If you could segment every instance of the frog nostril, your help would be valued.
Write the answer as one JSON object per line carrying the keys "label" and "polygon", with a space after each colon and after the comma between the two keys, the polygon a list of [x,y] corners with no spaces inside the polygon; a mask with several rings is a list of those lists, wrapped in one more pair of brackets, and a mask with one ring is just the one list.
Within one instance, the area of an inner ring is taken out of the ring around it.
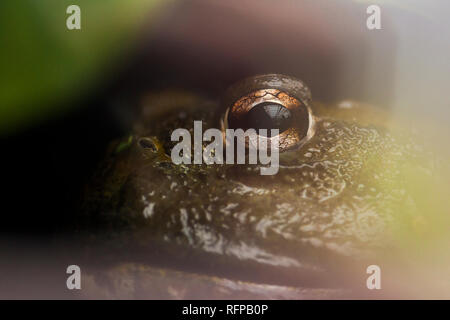
{"label": "frog nostril", "polygon": [[152,139],[143,137],[145,138],[139,138],[138,143],[138,144],[142,149],[151,150],[152,152],[156,152],[157,150],[157,148],[155,144],[152,140]]}

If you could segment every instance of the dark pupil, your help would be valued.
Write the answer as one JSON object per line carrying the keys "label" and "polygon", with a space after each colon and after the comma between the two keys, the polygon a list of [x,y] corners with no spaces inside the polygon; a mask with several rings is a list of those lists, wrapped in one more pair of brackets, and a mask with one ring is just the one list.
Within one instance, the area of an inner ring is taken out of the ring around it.
{"label": "dark pupil", "polygon": [[243,120],[243,124],[245,127],[245,129],[252,128],[258,131],[260,129],[267,129],[267,135],[271,136],[270,135],[270,129],[279,129],[279,134],[291,127],[291,123],[292,117],[290,110],[279,104],[271,102],[265,102],[267,103],[262,103],[252,108],[245,116]]}

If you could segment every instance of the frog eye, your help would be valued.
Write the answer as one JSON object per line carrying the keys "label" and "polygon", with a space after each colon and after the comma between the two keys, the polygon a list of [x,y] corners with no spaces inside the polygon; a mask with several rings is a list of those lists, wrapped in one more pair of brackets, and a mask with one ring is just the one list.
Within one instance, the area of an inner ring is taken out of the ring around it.
{"label": "frog eye", "polygon": [[221,120],[222,130],[231,129],[255,129],[257,133],[262,129],[268,129],[260,135],[273,129],[279,129],[279,148],[281,152],[298,148],[311,138],[314,134],[314,117],[311,110],[311,93],[304,83],[297,79],[288,76],[276,74],[269,74],[248,78],[230,87],[223,102],[224,113]]}

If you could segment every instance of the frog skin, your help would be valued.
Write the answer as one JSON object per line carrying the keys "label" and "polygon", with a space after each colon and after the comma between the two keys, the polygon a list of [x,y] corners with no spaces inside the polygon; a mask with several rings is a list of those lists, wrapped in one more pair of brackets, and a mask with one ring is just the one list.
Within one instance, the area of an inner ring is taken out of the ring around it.
{"label": "frog skin", "polygon": [[[109,264],[102,276],[115,285],[101,287],[92,275],[86,280],[93,293],[106,297],[201,298],[303,298],[342,297],[362,286],[365,290],[366,266],[391,259],[421,236],[425,218],[416,192],[411,186],[411,172],[421,172],[420,178],[433,171],[428,151],[408,132],[393,129],[385,112],[369,105],[350,101],[327,105],[314,101],[309,103],[315,119],[315,131],[311,138],[298,148],[280,153],[280,167],[276,176],[259,175],[259,165],[175,164],[171,161],[170,152],[175,143],[171,141],[171,132],[178,128],[187,128],[192,134],[194,120],[203,120],[203,130],[219,127],[219,119],[225,110],[219,102],[182,90],[147,93],[140,108],[140,115],[130,135],[112,143],[91,184],[86,188],[82,217],[78,226],[78,233],[88,235],[88,249],[99,243],[110,257],[119,257]],[[291,78],[279,75],[269,75],[270,79],[296,81]],[[241,90],[253,91],[251,77]],[[88,256],[100,260],[102,256],[90,249]],[[283,84],[279,88],[289,93],[290,87]],[[145,284],[159,289],[145,291]],[[304,100],[311,96],[296,96]],[[267,88],[274,81],[264,83]]]}

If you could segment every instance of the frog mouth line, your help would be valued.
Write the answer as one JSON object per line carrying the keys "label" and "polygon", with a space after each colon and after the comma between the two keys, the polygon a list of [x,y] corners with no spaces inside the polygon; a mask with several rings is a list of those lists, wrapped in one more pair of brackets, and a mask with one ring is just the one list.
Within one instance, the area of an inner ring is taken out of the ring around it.
{"label": "frog mouth line", "polygon": [[[266,295],[281,294],[283,291],[288,299],[301,297],[300,292],[311,294],[312,298],[316,295],[323,295],[339,296],[350,293],[362,279],[350,276],[351,271],[346,263],[337,258],[330,259],[333,269],[316,264],[307,264],[291,258],[269,253],[255,247],[230,245],[228,254],[218,254],[205,249],[197,250],[193,249],[185,250],[178,245],[155,241],[151,244],[141,245],[135,242],[130,242],[128,236],[112,240],[106,240],[85,246],[83,251],[71,250],[71,260],[80,261],[80,265],[89,272],[105,274],[121,265],[128,263],[139,266],[141,277],[145,277],[145,272],[140,269],[147,269],[150,275],[155,270],[164,270],[169,273],[182,274],[189,278],[201,276],[221,286],[228,285],[238,288],[242,286],[250,291],[254,289],[260,294]],[[81,243],[86,240],[75,241]],[[170,254],[177,251],[179,254]]]}
{"label": "frog mouth line", "polygon": [[[340,299],[351,296],[350,290],[333,288],[308,288],[259,283],[222,278],[218,277],[167,269],[156,268],[136,263],[123,263],[106,270],[88,270],[84,284],[88,296],[90,291],[95,287],[97,294],[105,290],[105,295],[110,295],[111,291],[115,293],[117,298],[129,297],[130,291],[130,285],[135,288],[131,292],[132,298],[159,299],[206,299],[210,300],[221,299],[291,299],[295,300],[302,299]],[[104,276],[101,282],[95,280],[95,274],[99,272],[103,272]]]}

